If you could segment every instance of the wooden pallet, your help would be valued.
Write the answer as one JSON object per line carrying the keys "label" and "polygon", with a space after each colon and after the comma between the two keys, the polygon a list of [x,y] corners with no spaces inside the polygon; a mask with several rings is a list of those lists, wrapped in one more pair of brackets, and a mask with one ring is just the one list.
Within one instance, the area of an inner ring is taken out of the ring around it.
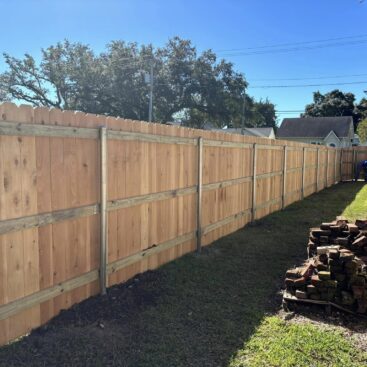
{"label": "wooden pallet", "polygon": [[366,316],[357,313],[351,310],[333,302],[326,301],[320,300],[304,299],[300,299],[298,298],[286,291],[284,291],[283,294],[283,308],[287,309],[289,304],[291,303],[310,304],[315,304],[323,306],[325,306],[327,313],[331,313],[331,308],[333,307],[347,313],[355,315],[359,315],[357,316],[365,318]]}

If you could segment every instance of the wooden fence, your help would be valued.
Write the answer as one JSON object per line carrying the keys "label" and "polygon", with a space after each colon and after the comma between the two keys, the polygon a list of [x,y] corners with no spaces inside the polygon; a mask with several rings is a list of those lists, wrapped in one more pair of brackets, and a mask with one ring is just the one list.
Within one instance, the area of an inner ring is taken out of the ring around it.
{"label": "wooden fence", "polygon": [[[271,213],[339,181],[342,175],[350,177],[349,168],[343,168],[341,151],[333,148],[169,126],[46,108],[17,107],[10,103],[3,103],[0,109],[0,345],[7,342],[46,322],[61,311],[99,292],[105,292],[105,287],[124,281],[138,273],[157,267],[211,242],[242,227],[247,223]],[[344,158],[350,159],[348,151],[343,154]]]}
{"label": "wooden fence", "polygon": [[342,176],[341,181],[345,181],[354,179],[355,175],[355,171],[357,163],[362,160],[367,160],[367,146],[363,147],[362,145],[357,147],[343,148],[342,152],[341,161],[342,172]]}

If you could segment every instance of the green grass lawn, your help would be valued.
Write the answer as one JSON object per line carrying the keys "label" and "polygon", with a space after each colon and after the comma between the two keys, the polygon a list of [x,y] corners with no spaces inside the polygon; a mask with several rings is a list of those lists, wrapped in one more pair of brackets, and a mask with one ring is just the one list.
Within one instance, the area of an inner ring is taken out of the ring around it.
{"label": "green grass lawn", "polygon": [[[367,354],[360,351],[338,331],[325,327],[321,328],[308,323],[298,324],[287,322],[276,316],[267,316],[261,323],[254,334],[241,350],[240,349],[230,364],[230,367],[293,367],[322,366],[365,367],[367,363]],[[355,197],[341,213],[351,221],[367,218],[367,185],[363,185],[357,193]],[[348,190],[353,189],[352,184],[344,184]]]}
{"label": "green grass lawn", "polygon": [[315,325],[307,324],[299,324],[289,323],[276,316],[272,316],[264,319],[256,332],[246,344],[244,349],[240,350],[230,365],[232,367],[275,367],[279,366],[286,367],[332,366],[357,367],[366,367],[367,355],[360,352],[339,332],[334,330],[321,329]]}
{"label": "green grass lawn", "polygon": [[268,367],[353,366],[367,365],[367,358],[337,331],[321,330],[315,326],[284,321],[276,315],[281,303],[280,289],[287,269],[298,264],[306,258],[306,248],[309,228],[334,218],[345,211],[347,216],[362,215],[364,210],[358,202],[351,204],[359,193],[357,200],[366,199],[366,189],[362,183],[348,183],[338,185],[311,196],[217,241],[204,249],[201,255],[190,254],[166,265],[156,271],[143,274],[127,284],[109,289],[107,296],[92,298],[63,313],[44,328],[34,331],[30,336],[0,349],[0,366],[100,366],[169,367],[264,366]]}
{"label": "green grass lawn", "polygon": [[364,185],[360,191],[357,194],[354,200],[347,206],[343,212],[343,215],[347,217],[349,220],[364,219],[367,217],[367,185]]}

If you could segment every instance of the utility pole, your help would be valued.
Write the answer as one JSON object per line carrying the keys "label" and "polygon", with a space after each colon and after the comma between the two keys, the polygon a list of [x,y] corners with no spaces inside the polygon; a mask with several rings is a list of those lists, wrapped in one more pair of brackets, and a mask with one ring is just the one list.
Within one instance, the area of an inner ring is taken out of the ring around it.
{"label": "utility pole", "polygon": [[241,125],[241,134],[245,133],[244,132],[245,118],[246,101],[246,95],[244,95],[243,106],[242,114]]}
{"label": "utility pole", "polygon": [[150,89],[149,106],[149,122],[152,122],[153,108],[153,62],[151,63],[150,74]]}

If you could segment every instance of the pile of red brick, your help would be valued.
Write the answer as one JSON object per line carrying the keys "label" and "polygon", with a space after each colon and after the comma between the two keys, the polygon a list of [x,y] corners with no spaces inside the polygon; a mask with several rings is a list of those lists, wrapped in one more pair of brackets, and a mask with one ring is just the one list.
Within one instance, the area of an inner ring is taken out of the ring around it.
{"label": "pile of red brick", "polygon": [[328,301],[340,305],[344,308],[363,314],[367,314],[367,220],[358,220],[354,223],[350,223],[343,217],[337,217],[335,221],[328,223],[324,223],[318,228],[311,228],[308,246],[309,259],[300,267],[287,271],[285,283],[287,292],[301,300]]}

